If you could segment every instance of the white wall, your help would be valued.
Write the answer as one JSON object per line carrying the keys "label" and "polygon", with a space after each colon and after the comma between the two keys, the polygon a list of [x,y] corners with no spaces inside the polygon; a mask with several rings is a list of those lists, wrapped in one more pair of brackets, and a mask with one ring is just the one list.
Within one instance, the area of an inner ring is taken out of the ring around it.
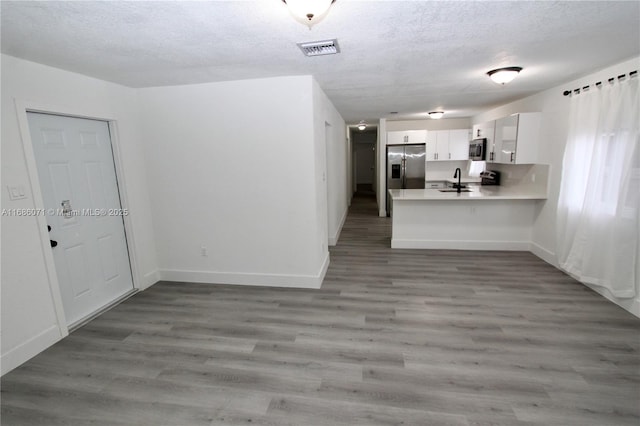
{"label": "white wall", "polygon": [[313,78],[314,118],[314,124],[316,143],[323,145],[326,153],[326,189],[327,193],[328,245],[336,245],[348,212],[349,193],[348,186],[348,145],[346,137],[347,132],[345,122],[332,103]]}
{"label": "white wall", "polygon": [[[139,95],[159,262],[163,280],[303,287],[319,287],[328,264],[326,202],[317,196],[319,182],[324,183],[318,156],[324,149],[324,120],[314,114],[314,84],[310,76],[300,76],[142,89]],[[200,255],[203,245],[208,252],[207,256]]]}
{"label": "white wall", "polygon": [[[34,107],[44,111],[115,120],[117,125],[116,135],[121,161],[121,193],[130,212],[131,229],[128,238],[135,262],[134,279],[138,288],[145,288],[157,281],[155,247],[142,148],[139,139],[137,125],[136,94],[133,89],[3,55],[1,59],[1,94],[2,142],[1,146],[2,208],[35,208],[42,205],[38,179],[31,180],[27,163],[34,160],[24,151],[19,117],[26,118],[24,108],[18,112],[15,101],[21,106]],[[67,329],[61,307],[56,277],[48,275],[47,264],[53,262],[44,220],[31,217],[10,217],[2,216],[2,250],[1,254],[2,302],[2,374],[10,370],[47,347],[65,335]],[[26,199],[10,202],[6,185],[23,185],[26,190]]]}
{"label": "white wall", "polygon": [[355,179],[353,167],[353,150],[352,129],[347,126],[345,130],[346,131],[347,145],[347,209],[351,204],[352,200],[355,189]]}
{"label": "white wall", "polygon": [[[612,66],[597,72],[526,98],[485,112],[472,118],[473,124],[489,121],[515,113],[524,112],[542,112],[539,154],[541,163],[550,164],[549,191],[549,199],[544,203],[540,203],[533,226],[532,236],[534,253],[555,266],[558,265],[556,255],[556,215],[561,175],[562,160],[568,132],[569,98],[562,95],[565,90],[570,90],[592,84],[598,81],[605,81],[609,78],[638,69],[640,58],[635,58]],[[604,295],[636,315],[640,316],[640,283],[636,282],[638,296],[634,299],[617,299],[605,292]],[[600,288],[594,286],[595,290],[602,292]]]}
{"label": "white wall", "polygon": [[[136,288],[144,289],[159,279],[311,287],[319,287],[329,262],[327,244],[331,236],[337,240],[347,209],[347,152],[345,123],[312,77],[305,76],[138,90],[2,55],[2,184],[25,186],[28,198],[10,202],[7,191],[2,191],[2,208],[34,208],[41,204],[38,179],[29,174],[30,149],[24,150],[21,131],[25,132],[26,109],[110,120],[114,125],[114,137],[123,203],[131,211],[127,227]],[[67,334],[56,277],[44,220],[31,217],[2,217],[2,373],[9,371]],[[202,246],[206,246],[207,256],[201,256]]]}

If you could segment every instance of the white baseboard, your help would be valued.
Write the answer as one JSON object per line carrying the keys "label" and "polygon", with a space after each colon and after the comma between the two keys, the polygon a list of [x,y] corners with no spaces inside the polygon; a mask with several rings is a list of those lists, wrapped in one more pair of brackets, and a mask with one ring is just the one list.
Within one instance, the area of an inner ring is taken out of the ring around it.
{"label": "white baseboard", "polygon": [[337,243],[348,214],[348,209],[345,209],[337,229],[335,235],[328,238],[328,245],[331,246],[335,246]]}
{"label": "white baseboard", "polygon": [[257,286],[278,287],[319,289],[321,285],[329,265],[329,254],[327,253],[318,273],[314,275],[265,274],[205,271],[182,270],[172,269],[159,270],[162,280],[166,281],[187,282]]}
{"label": "white baseboard", "polygon": [[[640,317],[640,295],[632,299],[623,299],[613,296],[608,289],[601,287],[580,282],[613,303],[628,311],[635,316]],[[530,251],[539,258],[565,273],[568,273],[561,268],[560,267],[557,260],[556,254],[532,242],[531,245]]]}
{"label": "white baseboard", "polygon": [[322,284],[329,266],[330,262],[330,257],[329,252],[327,252],[323,261],[316,279],[317,283],[317,287],[311,287],[314,288],[320,288]]}
{"label": "white baseboard", "polygon": [[530,246],[530,242],[508,241],[463,241],[441,240],[421,240],[399,239],[391,239],[391,247],[401,249],[434,249],[457,250],[497,250],[520,251],[529,251]]}
{"label": "white baseboard", "polygon": [[144,290],[150,287],[156,283],[161,280],[161,274],[159,270],[154,270],[143,275],[143,278],[139,290]]}
{"label": "white baseboard", "polygon": [[609,290],[603,287],[582,283],[597,293],[624,309],[628,311],[637,317],[640,317],[640,295],[634,298],[624,299],[618,298],[612,295]]}
{"label": "white baseboard", "polygon": [[559,269],[559,266],[557,260],[556,254],[535,243],[531,242],[530,245],[530,251],[535,255],[546,262],[555,267]]}
{"label": "white baseboard", "polygon": [[27,361],[63,338],[57,325],[54,325],[44,331],[5,353],[0,357],[1,371],[2,376]]}
{"label": "white baseboard", "polygon": [[634,299],[632,304],[630,308],[628,310],[635,316],[640,318],[640,296],[639,296]]}

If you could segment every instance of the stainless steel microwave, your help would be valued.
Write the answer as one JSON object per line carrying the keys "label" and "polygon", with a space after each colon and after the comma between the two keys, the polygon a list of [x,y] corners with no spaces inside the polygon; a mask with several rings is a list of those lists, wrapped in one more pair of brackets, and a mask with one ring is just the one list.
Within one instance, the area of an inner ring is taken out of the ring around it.
{"label": "stainless steel microwave", "polygon": [[485,160],[485,156],[487,139],[485,138],[477,138],[479,139],[474,139],[470,141],[469,148],[469,159],[471,160],[478,161]]}

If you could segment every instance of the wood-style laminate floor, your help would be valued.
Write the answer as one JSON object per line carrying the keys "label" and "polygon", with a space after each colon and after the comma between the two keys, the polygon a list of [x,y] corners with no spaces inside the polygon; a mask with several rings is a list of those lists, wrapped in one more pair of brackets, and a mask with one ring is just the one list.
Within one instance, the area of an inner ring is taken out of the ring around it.
{"label": "wood-style laminate floor", "polygon": [[373,198],[355,198],[338,245],[331,249],[331,264],[321,290],[310,290],[162,282],[117,306],[2,378],[2,425],[357,425],[640,425],[640,320],[528,253],[390,250],[390,220],[377,217]]}

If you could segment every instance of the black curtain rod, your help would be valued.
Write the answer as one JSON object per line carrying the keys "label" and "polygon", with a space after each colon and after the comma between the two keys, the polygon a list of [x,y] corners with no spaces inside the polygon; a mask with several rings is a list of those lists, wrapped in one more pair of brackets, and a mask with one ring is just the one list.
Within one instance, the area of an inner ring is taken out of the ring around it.
{"label": "black curtain rod", "polygon": [[[581,90],[587,90],[591,87],[588,85],[581,88],[574,89],[573,91],[569,90],[565,90],[563,93],[564,97],[572,94],[580,94]],[[638,72],[637,69],[633,71],[629,72],[628,76],[631,78],[636,77]],[[626,76],[626,74],[622,74],[616,77],[621,82]],[[606,81],[611,84],[615,81],[615,77],[611,77]],[[602,81],[599,81],[594,84],[594,86],[598,87],[602,85]]]}

